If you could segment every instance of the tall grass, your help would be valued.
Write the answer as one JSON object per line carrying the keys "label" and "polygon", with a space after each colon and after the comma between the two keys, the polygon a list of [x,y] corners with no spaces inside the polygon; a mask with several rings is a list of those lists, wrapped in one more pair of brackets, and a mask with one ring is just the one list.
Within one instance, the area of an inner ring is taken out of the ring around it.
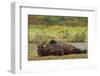
{"label": "tall grass", "polygon": [[28,31],[29,35],[28,33],[29,37],[29,42],[34,42],[35,43],[42,42],[46,42],[51,39],[64,40],[62,41],[71,42],[83,42],[87,41],[87,27],[86,26],[82,27],[78,26],[72,27],[74,26],[62,26],[56,25],[52,26],[40,25],[30,25],[29,28],[29,33]]}

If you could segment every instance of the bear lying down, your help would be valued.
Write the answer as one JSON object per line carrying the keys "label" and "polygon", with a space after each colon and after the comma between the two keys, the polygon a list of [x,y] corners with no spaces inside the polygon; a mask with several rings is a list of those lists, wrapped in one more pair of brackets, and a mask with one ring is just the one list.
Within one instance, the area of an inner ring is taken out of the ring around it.
{"label": "bear lying down", "polygon": [[54,40],[51,40],[48,44],[44,44],[38,45],[38,50],[37,51],[39,56],[51,56],[49,55],[59,56],[71,54],[77,54],[81,53],[81,50],[77,48],[72,45],[68,44],[62,44],[58,43]]}

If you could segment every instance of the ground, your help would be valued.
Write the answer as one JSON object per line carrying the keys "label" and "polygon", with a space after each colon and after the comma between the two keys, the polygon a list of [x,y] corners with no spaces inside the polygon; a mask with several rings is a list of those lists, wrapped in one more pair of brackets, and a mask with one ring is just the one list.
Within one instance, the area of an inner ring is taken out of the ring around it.
{"label": "ground", "polygon": [[60,59],[58,60],[63,59],[78,59],[83,58],[81,59],[89,57],[86,55],[88,54],[71,54],[69,55],[57,56],[40,56],[42,57],[36,56],[32,57],[31,54],[28,59],[29,60],[54,60],[57,59],[55,60]]}

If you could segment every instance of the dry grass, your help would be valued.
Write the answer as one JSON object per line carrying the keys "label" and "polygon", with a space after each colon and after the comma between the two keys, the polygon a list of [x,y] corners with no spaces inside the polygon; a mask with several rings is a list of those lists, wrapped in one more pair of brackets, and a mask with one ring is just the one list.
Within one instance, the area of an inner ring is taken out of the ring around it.
{"label": "dry grass", "polygon": [[34,57],[30,56],[28,58],[29,62],[31,60],[51,60],[64,59],[77,59],[84,58],[88,58],[88,55],[86,54],[71,54],[69,55],[57,56],[40,56],[42,57],[36,56],[32,56]]}

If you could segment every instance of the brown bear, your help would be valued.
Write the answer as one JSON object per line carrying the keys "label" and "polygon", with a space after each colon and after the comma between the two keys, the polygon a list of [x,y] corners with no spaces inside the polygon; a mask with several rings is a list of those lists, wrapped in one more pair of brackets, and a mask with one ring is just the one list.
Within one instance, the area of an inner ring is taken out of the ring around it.
{"label": "brown bear", "polygon": [[70,54],[77,54],[81,53],[81,50],[77,48],[72,45],[68,44],[62,44],[58,43],[54,40],[51,40],[48,44],[42,43],[44,44],[38,45],[38,50],[37,51],[39,56],[50,56],[48,55],[60,56]]}

